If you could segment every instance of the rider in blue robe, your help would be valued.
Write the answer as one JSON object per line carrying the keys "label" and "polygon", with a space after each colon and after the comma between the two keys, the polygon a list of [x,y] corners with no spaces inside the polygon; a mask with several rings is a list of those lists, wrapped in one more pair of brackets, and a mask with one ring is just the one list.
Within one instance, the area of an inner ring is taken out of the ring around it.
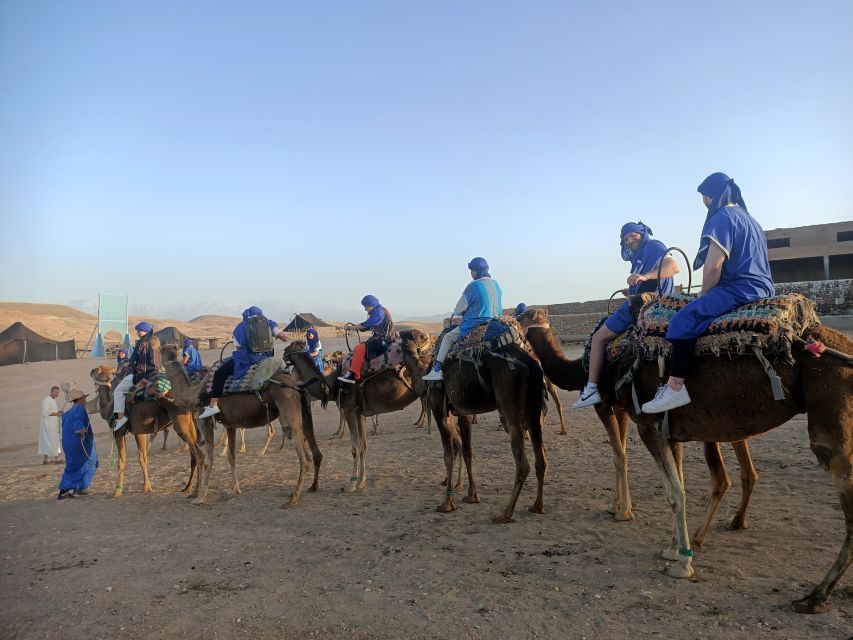
{"label": "rider in blue robe", "polygon": [[65,456],[65,468],[59,486],[59,500],[80,495],[86,495],[98,467],[98,459],[95,447],[93,430],[85,407],[86,397],[81,391],[73,390],[69,394],[69,399],[74,401],[72,408],[63,414],[61,427],[62,433],[62,445]]}
{"label": "rider in blue robe", "polygon": [[703,283],[700,296],[675,314],[669,324],[667,338],[673,345],[671,369],[667,384],[662,385],[654,399],[644,404],[641,410],[645,413],[661,413],[687,404],[691,401],[683,381],[690,371],[697,338],[703,334],[717,317],[738,307],[776,294],[770,270],[766,239],[761,226],[749,213],[738,186],[725,173],[714,173],[704,180],[697,189],[708,209],[700,240],[700,244],[693,269],[703,268]]}

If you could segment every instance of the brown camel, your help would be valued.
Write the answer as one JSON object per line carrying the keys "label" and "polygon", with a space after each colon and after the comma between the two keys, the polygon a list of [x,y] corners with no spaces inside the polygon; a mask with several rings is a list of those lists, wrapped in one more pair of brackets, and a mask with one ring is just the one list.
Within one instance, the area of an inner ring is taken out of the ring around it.
{"label": "brown camel", "polygon": [[[189,496],[198,499],[201,469],[209,465],[209,459],[198,444],[195,413],[183,410],[167,399],[162,398],[133,404],[129,416],[129,422],[117,432],[112,432],[118,453],[118,476],[113,497],[119,497],[123,495],[126,461],[126,434],[132,434],[136,441],[140,466],[142,468],[145,492],[151,492],[152,488],[147,468],[148,452],[147,436],[153,438],[156,433],[171,425],[180,438],[189,445],[191,460],[190,477],[181,492],[186,493],[190,492],[194,475],[198,472],[194,490]],[[112,427],[113,421],[113,389],[112,380],[114,369],[106,366],[99,366],[89,373],[97,389],[100,416]]]}
{"label": "brown camel", "polygon": [[[663,551],[663,557],[674,561],[666,571],[672,577],[687,578],[693,576],[692,553],[687,530],[681,449],[684,441],[718,442],[743,440],[766,432],[785,423],[797,413],[806,413],[811,447],[820,465],[830,473],[839,496],[846,523],[846,535],[838,556],[821,582],[806,596],[792,603],[795,610],[802,613],[820,613],[826,610],[828,597],[853,559],[853,392],[853,355],[853,340],[833,329],[820,325],[812,325],[793,344],[793,365],[779,359],[773,364],[785,390],[786,400],[774,400],[769,381],[761,363],[753,355],[729,358],[697,357],[688,381],[692,402],[668,413],[669,439],[663,434],[663,416],[659,414],[634,414],[630,385],[623,386],[615,394],[637,424],[641,438],[662,471],[668,500],[674,516],[674,531],[669,547]],[[634,382],[640,401],[653,397],[661,381],[657,363],[643,361],[635,373]],[[817,358],[805,347],[811,340],[821,343],[835,352]],[[635,298],[632,302],[636,309],[641,302]],[[615,391],[611,386],[604,391],[611,394]]]}
{"label": "brown camel", "polygon": [[429,402],[442,439],[446,472],[446,497],[436,509],[440,512],[454,511],[453,470],[461,449],[469,480],[468,494],[462,501],[472,503],[480,502],[472,470],[471,416],[498,410],[507,424],[516,468],[514,488],[504,512],[492,519],[497,523],[511,523],[516,503],[529,471],[524,442],[525,433],[529,434],[534,453],[537,479],[537,496],[529,510],[534,513],[544,513],[543,488],[547,464],[542,434],[544,411],[544,375],[539,363],[520,347],[512,344],[496,353],[485,351],[478,356],[479,364],[452,357],[445,364],[443,382],[430,384]]}
{"label": "brown camel", "polygon": [[[530,307],[519,319],[526,332],[528,340],[542,363],[547,375],[561,388],[572,391],[579,391],[585,386],[588,377],[581,359],[573,360],[567,359],[548,321],[547,309]],[[629,419],[627,412],[615,398],[609,397],[595,407],[596,413],[607,431],[613,452],[613,459],[616,470],[616,488],[611,511],[617,520],[629,520],[634,518],[627,476],[627,442]],[[731,484],[718,443],[709,442],[704,445],[706,459],[711,475],[708,504],[702,523],[694,535],[694,542],[698,548],[703,544],[720,503]],[[731,524],[733,529],[746,529],[746,513],[750,497],[758,478],[746,441],[731,442],[740,466],[742,491],[740,506]],[[616,376],[614,366],[608,366],[604,373],[606,381]]]}
{"label": "brown camel", "polygon": [[[315,492],[319,490],[319,470],[323,458],[316,441],[307,393],[297,385],[298,381],[292,376],[279,370],[271,379],[269,384],[257,395],[253,392],[229,394],[220,398],[219,405],[221,413],[215,418],[225,426],[228,439],[228,457],[232,474],[232,490],[235,495],[241,494],[236,468],[236,432],[238,428],[251,428],[267,426],[277,417],[283,429],[291,430],[300,467],[297,482],[287,503],[283,504],[282,508],[297,506],[308,474],[311,461],[314,465],[314,480],[308,491]],[[198,408],[206,381],[192,386],[182,365],[173,358],[164,358],[163,365],[172,384],[172,392],[178,406]],[[213,449],[213,419],[205,419],[202,424],[210,455]],[[210,471],[209,466],[202,481],[199,499],[203,501],[208,492]]]}
{"label": "brown camel", "polygon": [[[425,389],[422,378],[429,370],[433,342],[430,335],[414,329],[399,332],[403,347],[404,368],[400,369],[387,369],[370,376],[354,386],[341,384],[336,381],[341,372],[341,365],[331,374],[318,379],[306,386],[314,397],[322,400],[325,405],[330,395],[335,398],[348,426],[352,445],[353,471],[346,492],[351,493],[365,488],[367,479],[366,466],[367,441],[365,431],[365,416],[372,416],[401,410],[424,395]],[[294,367],[294,373],[302,380],[307,381],[317,378],[318,374],[311,359],[303,349],[289,345],[284,354]]]}

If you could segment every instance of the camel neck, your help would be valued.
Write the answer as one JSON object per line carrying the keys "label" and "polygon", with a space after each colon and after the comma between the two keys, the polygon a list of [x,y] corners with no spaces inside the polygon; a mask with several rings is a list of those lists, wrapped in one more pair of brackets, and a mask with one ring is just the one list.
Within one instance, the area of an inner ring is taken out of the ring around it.
{"label": "camel neck", "polygon": [[536,327],[529,327],[527,334],[527,339],[542,364],[546,376],[557,386],[566,390],[581,390],[586,383],[588,375],[583,368],[582,359],[572,360],[566,358],[562,349],[553,333],[552,328]]}

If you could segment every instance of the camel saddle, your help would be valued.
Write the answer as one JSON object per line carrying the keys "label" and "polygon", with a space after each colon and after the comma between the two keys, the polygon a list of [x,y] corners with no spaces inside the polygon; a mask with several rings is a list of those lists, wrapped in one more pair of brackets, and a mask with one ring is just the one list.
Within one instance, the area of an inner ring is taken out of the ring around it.
{"label": "camel saddle", "polygon": [[164,370],[161,366],[159,373],[155,376],[141,380],[132,387],[126,395],[126,403],[128,407],[133,404],[156,399],[162,394],[167,393],[171,390],[171,383]]}
{"label": "camel saddle", "polygon": [[[222,395],[227,395],[239,393],[251,393],[260,392],[268,386],[271,378],[281,370],[281,363],[271,356],[251,366],[243,377],[236,380],[231,375],[226,379]],[[209,375],[207,386],[205,390],[207,395],[211,394],[213,376]],[[213,374],[221,364],[217,362],[212,369]]]}
{"label": "camel saddle", "polygon": [[[769,357],[783,357],[788,363],[793,362],[792,343],[810,326],[820,324],[813,302],[798,293],[762,299],[734,309],[716,318],[707,330],[697,341],[695,354],[699,356],[713,355],[718,357],[722,355],[733,357],[758,351]],[[672,317],[696,297],[685,294],[672,294],[655,298],[643,306],[640,310],[631,340],[645,359],[655,359],[659,356],[668,357],[673,347],[666,337],[667,328]]]}
{"label": "camel saddle", "polygon": [[[497,352],[511,345],[516,345],[520,348],[532,354],[524,335],[524,330],[514,317],[506,315],[498,318],[494,318],[475,327],[462,338],[458,340],[451,346],[447,356],[447,360],[458,357],[461,353],[479,350],[482,351]],[[436,354],[445,333],[452,329],[448,328],[443,331],[436,343]]]}
{"label": "camel saddle", "polygon": [[[386,351],[382,354],[370,359],[366,359],[362,367],[360,374],[362,378],[369,377],[387,369],[401,369],[404,365],[403,356],[402,341],[398,338],[390,343]],[[352,359],[352,352],[342,360],[342,371],[349,371]]]}

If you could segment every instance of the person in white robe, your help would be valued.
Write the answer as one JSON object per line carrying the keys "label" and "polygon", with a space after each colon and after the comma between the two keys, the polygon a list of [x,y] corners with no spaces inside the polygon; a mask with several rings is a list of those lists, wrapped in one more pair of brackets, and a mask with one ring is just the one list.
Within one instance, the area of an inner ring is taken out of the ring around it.
{"label": "person in white robe", "polygon": [[43,458],[43,465],[51,462],[60,463],[61,447],[60,416],[62,415],[58,407],[56,400],[60,392],[60,387],[55,386],[50,389],[49,395],[42,400],[38,452]]}

